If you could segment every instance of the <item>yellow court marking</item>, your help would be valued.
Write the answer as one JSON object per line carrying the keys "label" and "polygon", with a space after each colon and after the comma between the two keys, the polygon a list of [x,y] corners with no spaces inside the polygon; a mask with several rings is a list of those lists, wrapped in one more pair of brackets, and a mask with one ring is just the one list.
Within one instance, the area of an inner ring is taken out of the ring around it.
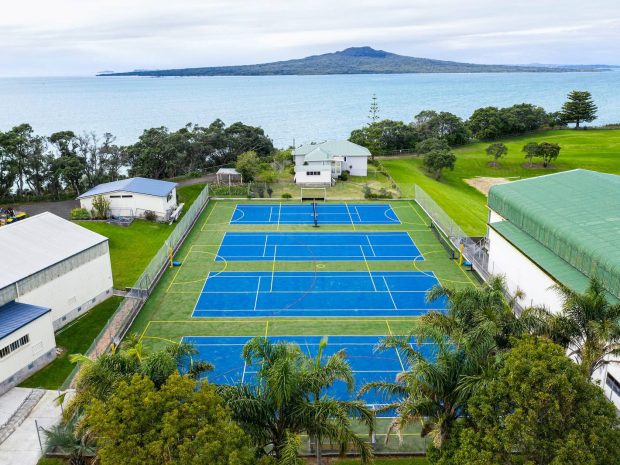
{"label": "yellow court marking", "polygon": [[428,224],[424,219],[413,205],[410,201],[408,204],[412,209],[413,209],[416,214],[422,221],[427,227],[428,225]]}
{"label": "yellow court marking", "polygon": [[266,339],[268,335],[269,325],[269,320],[266,321],[265,333],[265,337]]}
{"label": "yellow court marking", "polygon": [[364,262],[373,286],[375,293],[377,290],[377,288],[375,284],[369,264],[367,260],[362,246],[360,244],[360,248],[363,258],[364,258]]}
{"label": "yellow court marking", "polygon": [[151,339],[160,340],[171,343],[175,344],[179,344],[179,342],[169,339],[161,337],[155,336],[144,336],[144,339]]}
{"label": "yellow court marking", "polygon": [[[399,351],[396,349],[394,350],[396,351],[399,361],[399,362],[404,373],[406,371],[405,367],[401,358]],[[393,336],[393,334],[390,326],[388,320],[385,320],[390,336]]]}
{"label": "yellow court marking", "polygon": [[201,231],[203,231],[204,227],[208,222],[212,214],[219,204],[216,202],[215,202],[213,207],[207,216],[207,217],[201,228]]}
{"label": "yellow court marking", "polygon": [[140,341],[144,338],[146,333],[150,326],[152,322],[152,320],[149,320],[143,331],[140,336],[139,341]]}

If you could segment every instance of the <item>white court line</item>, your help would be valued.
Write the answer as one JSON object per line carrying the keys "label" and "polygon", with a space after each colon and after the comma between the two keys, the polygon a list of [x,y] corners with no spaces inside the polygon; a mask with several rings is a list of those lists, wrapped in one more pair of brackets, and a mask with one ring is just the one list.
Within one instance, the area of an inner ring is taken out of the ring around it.
{"label": "white court line", "polygon": [[273,207],[269,207],[269,220],[267,221],[271,222],[272,220]]}
{"label": "white court line", "polygon": [[371,280],[374,290],[377,291],[377,288],[375,284],[374,279],[367,260],[364,253],[363,248],[360,244],[360,251],[361,251],[364,262],[368,271],[368,274]]}
{"label": "white court line", "polygon": [[277,226],[277,230],[279,230],[281,218],[281,213],[282,205],[283,204],[279,203],[278,216]]}
{"label": "white court line", "polygon": [[385,277],[382,277],[383,280],[387,290],[387,292],[393,305],[395,310],[398,310],[398,308],[394,300],[390,289]]}
{"label": "white court line", "polygon": [[368,235],[366,233],[365,237],[372,252],[374,257],[378,257],[377,256],[370,240]]}
{"label": "white court line", "polygon": [[[265,234],[265,239],[263,251],[263,257],[266,257],[266,252],[267,244],[269,236],[268,234]],[[247,245],[246,245],[242,247],[247,247]]]}
{"label": "white court line", "polygon": [[256,311],[256,308],[258,299],[260,292],[261,276],[259,276],[257,289],[256,292],[256,296],[255,298],[253,310]]}
{"label": "white court line", "polygon": [[345,203],[346,210],[348,214],[351,224],[351,225],[355,225],[355,224],[352,217],[351,212],[350,212],[348,204]]}
{"label": "white court line", "polygon": [[246,371],[247,363],[244,361],[243,373],[242,374],[241,383],[244,383]]}
{"label": "white court line", "polygon": [[[349,312],[369,312],[384,311],[393,314],[395,310],[391,307],[387,308],[382,308],[374,307],[372,308],[349,308],[309,309],[305,308],[301,309],[283,308],[272,308],[257,310],[257,312],[270,312],[280,314],[285,312],[300,313],[318,313],[330,317],[329,313],[334,311],[341,312],[347,312],[347,315],[337,315],[338,318],[359,318],[361,315],[348,315]],[[252,313],[252,309],[242,309],[238,310],[224,309],[195,309],[193,313],[203,313],[207,314],[212,312],[229,313],[235,312],[240,313]],[[445,310],[445,308],[432,308],[428,309],[424,308],[410,308],[402,307],[397,309],[400,312],[404,311],[411,312],[422,312],[425,314],[433,310],[440,311]],[[373,314],[367,316],[369,317],[383,318],[383,315],[372,315]]]}

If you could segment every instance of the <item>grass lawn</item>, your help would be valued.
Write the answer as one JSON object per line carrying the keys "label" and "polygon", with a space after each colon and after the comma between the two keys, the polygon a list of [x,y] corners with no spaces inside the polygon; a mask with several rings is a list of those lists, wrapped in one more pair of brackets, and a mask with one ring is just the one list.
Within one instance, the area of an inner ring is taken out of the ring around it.
{"label": "grass lawn", "polygon": [[[122,227],[102,222],[77,222],[81,225],[108,238],[112,265],[114,288],[121,289],[132,286],[160,247],[161,247],[176,225],[174,224],[148,222],[143,220],[136,220],[128,227]],[[189,208],[204,187],[204,184],[197,184],[178,188],[178,203],[185,203],[184,212]]]}
{"label": "grass lawn", "polygon": [[30,377],[19,385],[22,387],[53,389],[59,389],[76,365],[70,363],[68,357],[72,354],[85,352],[113,313],[121,301],[121,297],[111,297],[93,308],[80,318],[75,320],[56,334],[56,345],[64,350],[63,354],[57,358],[50,364]]}
{"label": "grass lawn", "polygon": [[[508,155],[500,160],[498,168],[489,166],[490,157],[486,155],[485,150],[489,142],[471,144],[454,150],[457,160],[454,172],[446,170],[440,183],[425,174],[421,166],[421,158],[412,156],[399,158],[384,158],[381,162],[399,186],[405,197],[413,197],[415,183],[421,186],[469,235],[484,235],[486,231],[487,212],[485,196],[465,183],[463,179],[469,179],[477,176],[500,177],[515,179],[537,176],[571,169],[582,168],[616,174],[620,174],[620,130],[554,130],[507,139],[502,141],[508,148]],[[528,168],[524,155],[521,151],[523,146],[529,142],[541,142],[544,141],[556,143],[562,147],[559,157],[550,168]]]}

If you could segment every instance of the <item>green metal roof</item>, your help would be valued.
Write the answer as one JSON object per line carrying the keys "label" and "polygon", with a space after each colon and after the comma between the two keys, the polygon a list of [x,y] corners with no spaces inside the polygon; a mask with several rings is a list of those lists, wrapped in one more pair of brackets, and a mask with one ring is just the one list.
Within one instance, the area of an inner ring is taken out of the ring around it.
{"label": "green metal roof", "polygon": [[304,162],[319,161],[332,161],[333,156],[324,150],[318,147],[313,150],[307,154],[306,154],[304,158]]}
{"label": "green metal roof", "polygon": [[319,144],[308,144],[298,147],[293,151],[293,155],[306,155],[318,148],[320,148],[332,156],[367,157],[371,155],[370,151],[364,147],[346,140],[329,140],[331,141],[326,141]]}
{"label": "green metal roof", "polygon": [[[589,278],[587,276],[565,261],[556,254],[512,224],[506,220],[501,222],[492,223],[489,225],[515,247],[528,257],[534,262],[544,271],[558,282],[577,292],[583,293],[589,285]],[[617,298],[610,294],[607,295],[611,302],[618,302]]]}
{"label": "green metal roof", "polygon": [[[620,176],[585,170],[574,170],[493,186],[489,191],[488,206],[512,225],[587,277],[597,276],[611,293],[620,297],[620,193]],[[510,234],[515,238],[515,233],[511,230]],[[506,230],[509,226],[500,226]]]}

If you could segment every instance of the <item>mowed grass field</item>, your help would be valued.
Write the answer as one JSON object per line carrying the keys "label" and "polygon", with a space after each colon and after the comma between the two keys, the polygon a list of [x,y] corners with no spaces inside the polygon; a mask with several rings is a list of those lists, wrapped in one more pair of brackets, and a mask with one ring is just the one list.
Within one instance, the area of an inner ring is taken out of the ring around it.
{"label": "mowed grass field", "polygon": [[286,317],[258,318],[192,318],[192,312],[209,272],[225,271],[307,271],[316,272],[343,271],[367,271],[366,265],[373,271],[432,271],[443,285],[464,286],[478,285],[471,273],[460,268],[429,229],[428,219],[413,201],[392,201],[391,205],[403,224],[396,225],[321,225],[319,232],[336,231],[407,231],[426,259],[422,261],[275,261],[214,261],[225,231],[287,231],[308,232],[317,230],[308,225],[230,225],[229,222],[236,205],[235,201],[211,201],[204,211],[196,226],[174,259],[182,262],[182,266],[168,270],[132,326],[131,331],[141,334],[147,347],[158,347],[168,341],[178,342],[183,336],[236,335],[262,336],[267,335],[385,335],[391,331],[403,334],[408,332],[414,322],[413,318],[396,318],[387,320],[383,318],[332,317],[308,318]]}
{"label": "mowed grass field", "polygon": [[[500,160],[498,167],[489,166],[490,158],[485,151],[490,142],[475,143],[454,150],[457,159],[454,171],[445,170],[442,181],[438,182],[426,174],[422,167],[422,158],[413,156],[394,158],[383,158],[381,162],[398,185],[405,197],[414,197],[414,184],[418,184],[470,235],[480,236],[486,233],[487,212],[486,205],[486,196],[463,181],[478,176],[517,179],[543,175],[573,169],[580,168],[616,174],[620,174],[620,130],[588,130],[562,130],[548,131],[502,140],[508,148],[508,154]],[[560,144],[561,150],[558,159],[548,168],[529,168],[521,148],[527,143],[544,141]]]}

